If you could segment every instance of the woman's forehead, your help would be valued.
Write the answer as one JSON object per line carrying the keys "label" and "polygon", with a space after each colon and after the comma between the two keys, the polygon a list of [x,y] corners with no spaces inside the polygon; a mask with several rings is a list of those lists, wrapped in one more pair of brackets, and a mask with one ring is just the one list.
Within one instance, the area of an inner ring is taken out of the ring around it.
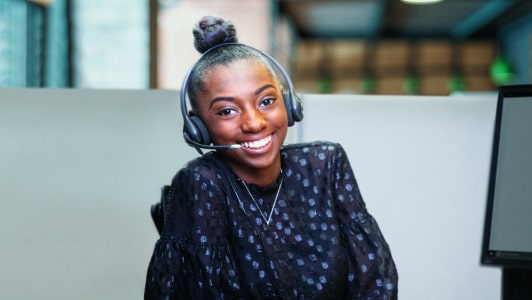
{"label": "woman's forehead", "polygon": [[267,71],[268,69],[264,62],[261,61],[257,59],[251,58],[239,58],[227,63],[221,63],[214,65],[210,68],[209,72],[216,72],[217,70],[224,69],[229,69],[240,68],[245,67],[250,69],[254,69],[258,71],[266,70]]}
{"label": "woman's forehead", "polygon": [[217,65],[211,68],[204,78],[204,82],[208,84],[210,81],[225,82],[233,80],[250,80],[248,81],[257,80],[263,80],[277,83],[278,81],[276,77],[266,65],[261,61],[245,59],[241,59],[232,62],[226,65]]}

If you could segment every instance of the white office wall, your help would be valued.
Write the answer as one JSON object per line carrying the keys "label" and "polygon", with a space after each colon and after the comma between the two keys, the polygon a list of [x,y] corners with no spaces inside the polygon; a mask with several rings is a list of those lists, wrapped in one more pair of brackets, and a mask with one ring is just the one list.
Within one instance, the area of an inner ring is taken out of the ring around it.
{"label": "white office wall", "polygon": [[159,188],[170,181],[174,172],[195,154],[193,150],[182,146],[176,92],[165,91],[32,90],[0,90],[0,204],[0,299],[141,299],[147,266],[157,235],[149,214],[150,205],[159,200]]}
{"label": "white office wall", "polygon": [[[0,299],[141,299],[147,266],[157,235],[149,214],[150,205],[159,200],[159,190],[185,162],[198,154],[182,142],[181,133],[182,124],[175,91],[0,89]],[[435,299],[500,299],[500,270],[479,266],[479,258],[495,98],[490,96],[461,98],[433,97],[304,95],[305,119],[289,132],[288,141],[324,139],[341,142],[347,150],[368,207],[378,220],[391,247],[400,273],[400,299],[418,300]]]}

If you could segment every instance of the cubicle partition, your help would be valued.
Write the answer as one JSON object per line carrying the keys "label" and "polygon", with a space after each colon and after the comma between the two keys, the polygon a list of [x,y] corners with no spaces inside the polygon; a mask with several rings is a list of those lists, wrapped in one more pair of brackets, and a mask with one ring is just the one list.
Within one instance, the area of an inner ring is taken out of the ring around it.
{"label": "cubicle partition", "polygon": [[500,269],[480,266],[480,256],[497,94],[480,94],[468,96],[417,96],[305,95],[305,119],[299,135],[303,140],[324,139],[338,141],[346,148],[363,196],[369,209],[377,219],[392,250],[399,272],[399,298],[409,300],[488,299],[493,300],[500,299]]}
{"label": "cubicle partition", "polygon": [[[0,89],[0,283],[0,299],[141,299],[147,266],[158,235],[149,215],[150,205],[158,200],[161,186],[169,183],[176,171],[198,153],[182,141],[181,132],[182,127],[176,91],[144,90]],[[500,299],[500,269],[480,266],[480,251],[496,96],[489,95],[445,97],[336,95],[303,95],[305,119],[290,130],[287,141],[331,140],[339,142],[346,148],[368,208],[377,219],[392,249],[400,273],[399,288],[400,299],[418,300],[477,299]]]}

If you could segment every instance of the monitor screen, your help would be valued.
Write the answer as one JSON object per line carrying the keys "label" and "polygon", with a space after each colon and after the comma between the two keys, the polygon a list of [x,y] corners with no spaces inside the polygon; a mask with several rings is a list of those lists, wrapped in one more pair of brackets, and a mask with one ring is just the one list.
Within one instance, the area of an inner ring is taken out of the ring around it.
{"label": "monitor screen", "polygon": [[481,264],[517,268],[532,268],[532,85],[500,86],[497,103],[490,173],[489,179],[486,212],[481,259]]}

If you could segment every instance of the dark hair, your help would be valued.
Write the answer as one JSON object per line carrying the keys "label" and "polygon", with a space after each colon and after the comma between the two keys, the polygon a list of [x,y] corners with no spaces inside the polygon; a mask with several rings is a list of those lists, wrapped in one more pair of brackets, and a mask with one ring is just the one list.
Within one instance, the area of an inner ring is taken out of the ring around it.
{"label": "dark hair", "polygon": [[272,75],[276,76],[269,62],[260,52],[253,48],[242,44],[237,44],[238,41],[234,24],[229,20],[225,20],[219,17],[211,16],[205,16],[198,21],[193,28],[194,42],[194,48],[203,55],[196,63],[191,71],[187,87],[187,91],[192,109],[197,109],[197,103],[196,96],[198,92],[205,91],[204,77],[215,67],[221,65],[228,65],[237,60],[252,60],[262,63]]}

